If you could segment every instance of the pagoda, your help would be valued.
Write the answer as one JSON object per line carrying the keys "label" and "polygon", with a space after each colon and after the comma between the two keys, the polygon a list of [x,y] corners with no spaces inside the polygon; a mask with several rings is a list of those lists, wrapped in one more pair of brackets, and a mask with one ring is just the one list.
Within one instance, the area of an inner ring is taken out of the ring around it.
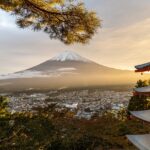
{"label": "pagoda", "polygon": [[[145,134],[143,135],[127,135],[127,137],[135,146],[141,150],[150,150],[150,134]],[[141,111],[130,111],[131,115],[133,115],[133,116],[142,120],[146,122],[149,122],[150,124],[150,110],[145,110]],[[145,86],[147,87],[136,88],[134,89],[134,93],[132,94],[141,96],[143,95],[149,97],[150,95],[150,86]],[[145,72],[150,71],[150,62],[148,63],[147,63],[140,65],[135,66],[136,69],[135,72],[141,72],[141,73]]]}

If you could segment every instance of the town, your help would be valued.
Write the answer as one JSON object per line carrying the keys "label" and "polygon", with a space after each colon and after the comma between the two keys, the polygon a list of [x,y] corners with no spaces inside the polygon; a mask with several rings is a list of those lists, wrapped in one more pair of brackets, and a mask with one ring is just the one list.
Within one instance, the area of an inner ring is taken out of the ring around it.
{"label": "town", "polygon": [[61,91],[57,90],[44,93],[34,93],[30,94],[24,93],[20,93],[15,95],[11,94],[7,95],[9,99],[9,108],[8,108],[11,113],[18,112],[29,112],[27,111],[33,112],[35,108],[39,107],[44,108],[52,104],[56,104],[56,108],[58,112],[66,108],[75,113],[75,117],[82,118],[90,119],[94,114],[100,114],[105,111],[112,111],[112,112],[116,111],[116,112],[127,107],[128,105],[129,100],[133,92],[129,91],[106,91],[108,90],[103,91],[99,89],[95,89],[93,90],[79,90],[65,91]]}

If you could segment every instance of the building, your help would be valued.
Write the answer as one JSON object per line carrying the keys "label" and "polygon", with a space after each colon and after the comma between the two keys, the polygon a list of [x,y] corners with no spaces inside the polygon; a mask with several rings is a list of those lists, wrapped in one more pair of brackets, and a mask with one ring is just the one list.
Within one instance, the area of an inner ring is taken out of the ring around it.
{"label": "building", "polygon": [[[127,137],[135,146],[141,150],[150,150],[150,134],[146,134],[144,135],[127,135]],[[150,123],[150,110],[145,110],[141,111],[131,111],[130,113],[137,118],[138,118],[149,123]],[[138,88],[134,89],[134,95],[139,95],[150,96],[150,86],[148,86],[146,87]],[[141,72],[141,73],[143,72],[150,71],[150,62],[145,64],[135,66],[136,69],[135,72]]]}

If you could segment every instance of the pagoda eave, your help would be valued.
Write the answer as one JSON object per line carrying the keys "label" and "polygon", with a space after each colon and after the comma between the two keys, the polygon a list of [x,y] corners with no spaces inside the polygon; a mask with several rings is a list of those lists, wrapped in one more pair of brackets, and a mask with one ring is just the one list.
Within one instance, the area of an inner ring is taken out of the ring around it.
{"label": "pagoda eave", "polygon": [[145,110],[141,111],[130,111],[131,115],[146,122],[150,122],[150,110]]}
{"label": "pagoda eave", "polygon": [[144,135],[127,135],[127,137],[135,146],[141,150],[150,150],[150,134],[146,134]]}
{"label": "pagoda eave", "polygon": [[150,92],[138,92],[134,91],[133,94],[135,96],[145,96],[150,97]]}
{"label": "pagoda eave", "polygon": [[150,71],[150,62],[148,63],[147,63],[135,66],[136,69],[135,72],[143,72]]}
{"label": "pagoda eave", "polygon": [[146,87],[135,88],[134,91],[134,95],[142,95],[140,94],[144,95],[142,94],[146,95],[150,95],[150,86],[144,86]]}
{"label": "pagoda eave", "polygon": [[150,68],[142,68],[144,69],[138,69],[134,71],[136,72],[149,72],[150,70]]}

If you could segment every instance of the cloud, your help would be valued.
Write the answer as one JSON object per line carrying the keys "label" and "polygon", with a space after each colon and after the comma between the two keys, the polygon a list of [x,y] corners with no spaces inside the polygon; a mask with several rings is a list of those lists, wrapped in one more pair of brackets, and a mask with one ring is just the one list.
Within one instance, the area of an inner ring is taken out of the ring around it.
{"label": "cloud", "polygon": [[150,11],[150,1],[148,0],[110,0],[96,0],[88,1],[90,0],[85,0],[86,3],[88,8],[97,12],[100,17],[103,21],[103,27],[115,27],[117,28],[121,26],[126,26],[134,23],[139,21],[140,20],[144,20],[149,17]]}
{"label": "cloud", "polygon": [[132,68],[133,70],[134,65],[149,61],[150,55],[150,25],[149,27],[150,22],[150,18],[143,20],[140,22],[130,25],[126,27],[118,28],[108,28],[102,29],[89,46],[86,47],[86,49],[89,53],[91,49],[92,51],[89,55],[94,56],[96,61],[98,62],[112,67],[125,69]]}
{"label": "cloud", "polygon": [[8,14],[0,10],[0,69],[1,67],[0,74],[22,70],[31,67],[49,59],[60,52],[66,50],[70,50],[75,51],[84,56],[92,60],[104,65],[117,68],[126,69],[133,69],[134,65],[142,63],[149,61],[150,55],[150,15],[150,1],[144,0],[113,0],[109,1],[103,0],[85,0],[87,7],[91,9],[91,10],[95,10],[103,21],[103,28],[99,30],[98,34],[91,40],[89,44],[85,45],[78,45],[67,46],[60,42],[56,40],[52,40],[45,34],[41,32],[34,32],[28,29],[23,30],[18,28],[15,23],[15,18],[9,14]]}

